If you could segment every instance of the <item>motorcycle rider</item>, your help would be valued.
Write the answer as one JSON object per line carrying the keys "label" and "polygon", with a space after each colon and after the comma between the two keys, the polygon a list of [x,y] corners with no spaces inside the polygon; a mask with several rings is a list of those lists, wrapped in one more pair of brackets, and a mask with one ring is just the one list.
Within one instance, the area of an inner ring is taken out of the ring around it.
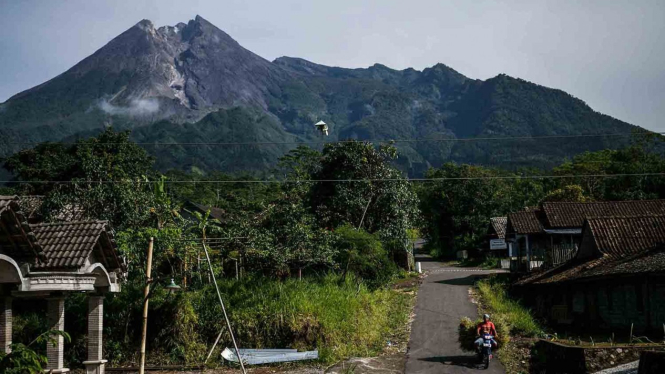
{"label": "motorcycle rider", "polygon": [[479,337],[474,343],[479,351],[484,341],[483,334],[489,334],[493,336],[491,340],[492,345],[495,347],[497,346],[496,338],[498,337],[496,332],[495,325],[491,322],[489,314],[483,314],[483,321],[477,325],[477,334]]}

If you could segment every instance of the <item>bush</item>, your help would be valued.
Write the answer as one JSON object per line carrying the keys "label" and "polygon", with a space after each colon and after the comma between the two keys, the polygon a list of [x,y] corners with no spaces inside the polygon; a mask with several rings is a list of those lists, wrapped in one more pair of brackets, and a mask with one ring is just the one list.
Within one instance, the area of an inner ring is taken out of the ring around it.
{"label": "bush", "polygon": [[[490,277],[489,279],[478,282],[477,287],[479,293],[482,301],[482,305],[487,308],[495,324],[500,324],[505,326],[511,335],[519,335],[529,337],[534,337],[542,333],[542,329],[528,309],[515,300],[509,297],[507,293],[507,287],[509,286],[498,277]],[[502,332],[498,331],[499,335]]]}
{"label": "bush", "polygon": [[[410,304],[410,296],[384,288],[372,290],[352,276],[343,281],[340,276],[329,275],[318,279],[276,281],[268,278],[254,278],[241,281],[221,280],[220,286],[238,343],[241,347],[256,348],[293,348],[301,350],[319,349],[321,361],[332,362],[353,356],[370,356],[379,353],[390,335],[406,323]],[[211,286],[193,296],[193,305],[199,318],[199,329],[204,340],[211,343],[221,329],[225,329],[221,309],[215,295],[214,287]],[[230,346],[231,342],[225,333],[220,344]]]}
{"label": "bush", "polygon": [[[508,285],[499,277],[494,276],[484,280],[479,281],[476,285],[480,298],[482,309],[491,315],[491,320],[495,325],[498,337],[496,339],[499,348],[506,346],[514,336],[533,337],[543,334],[541,328],[528,309],[523,306],[517,301],[510,298],[506,292]],[[470,351],[474,349],[473,344],[477,337],[476,332],[476,327],[483,320],[479,319],[474,322],[467,317],[463,317],[460,322],[459,331],[459,341],[461,349]]]}

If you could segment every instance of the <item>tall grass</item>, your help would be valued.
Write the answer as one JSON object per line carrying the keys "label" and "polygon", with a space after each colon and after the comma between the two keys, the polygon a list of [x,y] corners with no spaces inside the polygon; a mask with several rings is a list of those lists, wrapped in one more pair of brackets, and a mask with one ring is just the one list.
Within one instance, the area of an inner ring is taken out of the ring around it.
{"label": "tall grass", "polygon": [[[224,280],[220,285],[239,344],[248,348],[280,348],[319,349],[321,361],[330,362],[353,356],[368,356],[376,354],[384,347],[389,336],[406,325],[411,303],[411,296],[389,289],[371,289],[349,277],[344,281],[338,276],[330,275],[323,278],[279,281],[273,279],[257,278],[240,281]],[[221,310],[211,286],[192,295],[192,302],[198,316],[199,330],[204,339],[211,342],[223,326]],[[227,339],[223,344],[231,344]]]}
{"label": "tall grass", "polygon": [[482,280],[477,283],[477,287],[480,297],[482,305],[492,316],[492,320],[498,326],[503,325],[511,335],[517,335],[529,337],[533,337],[541,334],[542,329],[529,310],[507,294],[507,283],[503,281],[500,277],[495,276]]}

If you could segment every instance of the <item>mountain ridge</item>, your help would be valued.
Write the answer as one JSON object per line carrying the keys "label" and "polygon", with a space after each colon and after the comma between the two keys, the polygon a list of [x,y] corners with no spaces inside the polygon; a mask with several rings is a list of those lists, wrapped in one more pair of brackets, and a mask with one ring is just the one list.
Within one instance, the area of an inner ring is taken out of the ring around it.
{"label": "mountain ridge", "polygon": [[[0,133],[6,141],[0,144],[0,154],[7,155],[19,149],[13,142],[21,140],[52,141],[90,135],[108,126],[135,131],[134,137],[147,142],[158,142],[163,138],[172,139],[175,134],[182,140],[202,137],[217,138],[226,143],[252,135],[263,142],[310,142],[323,140],[311,124],[321,119],[330,124],[330,141],[347,138],[376,140],[399,139],[452,139],[485,136],[519,137],[630,132],[637,127],[594,111],[582,101],[564,92],[500,74],[487,80],[471,79],[442,63],[420,70],[411,68],[396,70],[378,63],[366,68],[347,68],[326,66],[295,57],[282,56],[271,62],[243,47],[224,31],[198,15],[191,21],[156,28],[150,20],[142,20],[65,72],[42,84],[17,94],[0,105]],[[435,141],[399,145],[400,167],[412,174],[421,174],[426,168],[450,161],[497,164],[509,167],[533,166],[548,167],[565,158],[584,151],[624,146],[625,140],[599,138],[565,145],[521,143],[512,145],[510,149],[494,144],[469,144]],[[288,147],[253,147],[256,154],[229,149],[207,151],[180,149],[169,154],[160,153],[169,163],[159,167],[219,169],[237,171],[236,164],[256,171],[270,167]],[[247,132],[229,131],[232,119],[244,124]],[[176,155],[181,155],[188,162],[179,162]],[[256,165],[246,162],[255,158]]]}

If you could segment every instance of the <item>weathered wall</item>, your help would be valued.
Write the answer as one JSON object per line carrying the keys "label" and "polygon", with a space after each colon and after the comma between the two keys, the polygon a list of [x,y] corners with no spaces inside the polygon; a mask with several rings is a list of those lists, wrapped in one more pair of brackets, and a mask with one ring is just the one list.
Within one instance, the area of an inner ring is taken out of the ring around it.
{"label": "weathered wall", "polygon": [[544,340],[540,340],[534,347],[533,355],[539,359],[538,368],[542,373],[549,374],[564,374],[591,373],[630,362],[638,360],[642,351],[650,350],[665,351],[665,347],[643,346],[586,347],[570,346]]}
{"label": "weathered wall", "polygon": [[521,295],[538,316],[545,318],[552,323],[582,325],[586,328],[599,329],[630,329],[632,323],[636,334],[646,332],[651,335],[655,332],[662,333],[665,322],[665,278],[632,277],[571,284],[564,284],[546,287],[532,287]]}

